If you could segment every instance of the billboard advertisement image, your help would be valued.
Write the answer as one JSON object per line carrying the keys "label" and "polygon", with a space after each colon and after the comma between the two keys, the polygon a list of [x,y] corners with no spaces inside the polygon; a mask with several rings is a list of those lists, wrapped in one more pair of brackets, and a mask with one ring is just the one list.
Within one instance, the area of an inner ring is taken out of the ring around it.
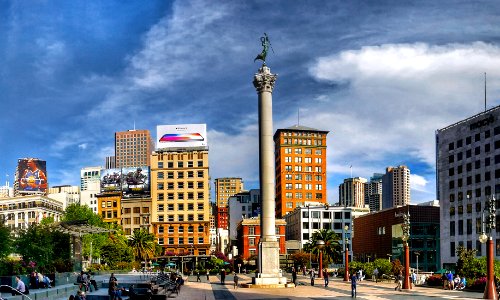
{"label": "billboard advertisement image", "polygon": [[47,177],[46,172],[46,161],[39,160],[34,158],[28,158],[24,159],[18,159],[18,169],[19,175],[18,179],[19,183],[19,192],[28,194],[31,193],[45,193],[47,189],[48,185]]}
{"label": "billboard advertisement image", "polygon": [[161,125],[157,126],[157,149],[174,148],[197,147],[205,147],[208,145],[207,140],[206,128],[206,124],[182,124],[180,125]]}
{"label": "billboard advertisement image", "polygon": [[150,182],[150,172],[148,166],[143,166],[139,167],[122,168],[122,189],[124,197],[132,197],[138,195],[149,194]]}
{"label": "billboard advertisement image", "polygon": [[101,171],[101,192],[121,191],[122,176],[121,175],[121,169],[104,169],[102,170]]}

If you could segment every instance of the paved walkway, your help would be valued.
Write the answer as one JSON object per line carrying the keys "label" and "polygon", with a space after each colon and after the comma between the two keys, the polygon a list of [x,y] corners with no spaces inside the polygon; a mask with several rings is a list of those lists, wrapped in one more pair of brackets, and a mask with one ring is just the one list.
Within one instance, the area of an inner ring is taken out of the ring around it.
{"label": "paved walkway", "polygon": [[[196,276],[190,276],[181,289],[179,296],[170,299],[187,300],[265,300],[270,299],[293,300],[307,300],[342,299],[351,299],[351,284],[343,282],[340,277],[330,281],[329,287],[325,288],[322,279],[316,279],[315,286],[310,286],[309,278],[298,275],[298,281],[299,285],[295,288],[269,289],[239,288],[233,289],[233,275],[227,275],[225,285],[220,284],[220,276],[210,276],[210,280],[206,281],[206,276],[201,277],[202,282],[196,282]],[[358,284],[357,299],[389,300],[410,299],[482,299],[482,293],[443,290],[438,288],[416,287],[409,291],[398,292],[394,290],[395,283],[376,283],[369,281],[363,281]],[[137,274],[120,274],[116,276],[119,282],[142,281],[148,279]],[[31,299],[56,300],[67,300],[70,294],[48,297],[33,297],[39,290],[33,290],[30,295]],[[77,288],[71,283],[57,287],[76,292]],[[240,275],[240,283],[246,283],[251,282],[251,275],[242,275]],[[99,282],[108,281],[109,275],[101,275],[94,278]],[[21,299],[20,296],[13,297],[9,295],[3,295],[7,299]]]}
{"label": "paved walkway", "polygon": [[[263,289],[233,288],[233,277],[229,274],[226,278],[226,284],[221,286],[219,276],[210,276],[210,282],[207,282],[205,275],[202,278],[202,283],[196,282],[196,277],[190,276],[177,299],[182,300],[191,300],[195,299],[208,300],[265,300],[270,299],[295,300],[299,299],[303,300],[340,299],[351,299],[351,287],[350,283],[344,283],[340,277],[330,281],[329,287],[325,288],[324,283],[322,279],[316,279],[315,286],[310,286],[310,281],[308,277],[298,276],[299,285],[295,288],[271,289]],[[482,293],[443,290],[438,288],[416,287],[409,291],[403,291],[399,292],[394,290],[395,283],[374,283],[370,281],[362,281],[358,285],[357,299],[370,299],[377,300],[392,299],[396,300],[403,299],[482,299]],[[248,275],[240,275],[240,282],[250,282],[252,278]]]}

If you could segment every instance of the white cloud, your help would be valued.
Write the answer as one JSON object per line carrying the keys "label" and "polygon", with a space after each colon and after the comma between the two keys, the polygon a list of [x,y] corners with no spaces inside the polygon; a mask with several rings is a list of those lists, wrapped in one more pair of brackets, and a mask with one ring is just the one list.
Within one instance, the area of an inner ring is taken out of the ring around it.
{"label": "white cloud", "polygon": [[83,144],[79,144],[78,147],[80,150],[84,150],[87,149],[88,145],[88,143],[81,143]]}
{"label": "white cloud", "polygon": [[427,185],[429,182],[427,179],[422,176],[415,174],[411,174],[410,177],[410,186],[412,190],[414,190],[426,192],[427,190]]}
{"label": "white cloud", "polygon": [[[369,178],[373,172],[384,172],[386,166],[404,164],[424,165],[423,169],[418,171],[421,176],[415,177],[416,189],[424,188],[424,180],[433,181],[435,160],[435,130],[477,113],[484,109],[483,73],[487,71],[489,86],[500,86],[500,47],[478,42],[470,44],[455,44],[439,46],[430,46],[423,43],[364,47],[358,50],[348,50],[331,56],[318,58],[309,68],[311,76],[321,82],[340,84],[334,89],[315,95],[311,104],[301,118],[302,124],[330,131],[328,142],[328,158],[330,178],[337,176],[336,185],[345,177],[349,176],[349,165],[353,164],[360,172],[352,175]],[[488,89],[489,106],[497,105],[500,94],[498,89]],[[329,186],[335,192],[336,186]]]}

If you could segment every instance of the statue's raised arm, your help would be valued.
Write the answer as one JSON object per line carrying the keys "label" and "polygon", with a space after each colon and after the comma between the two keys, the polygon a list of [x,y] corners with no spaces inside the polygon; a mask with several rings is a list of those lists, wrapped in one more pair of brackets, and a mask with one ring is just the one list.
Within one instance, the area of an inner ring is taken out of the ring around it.
{"label": "statue's raised arm", "polygon": [[258,56],[254,59],[254,63],[257,60],[262,60],[264,63],[265,65],[266,58],[269,48],[271,45],[270,41],[266,33],[264,33],[264,36],[260,38],[261,42],[263,48],[261,53],[257,55]]}

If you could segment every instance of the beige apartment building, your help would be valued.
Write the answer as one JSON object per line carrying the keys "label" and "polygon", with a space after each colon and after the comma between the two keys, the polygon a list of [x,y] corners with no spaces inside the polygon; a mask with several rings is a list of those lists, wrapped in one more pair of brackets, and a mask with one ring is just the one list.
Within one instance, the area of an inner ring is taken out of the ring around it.
{"label": "beige apartment building", "polygon": [[131,235],[135,230],[139,230],[143,229],[151,233],[152,233],[152,229],[150,220],[151,214],[151,198],[122,198],[121,201],[122,210],[121,219],[121,224],[126,235]]}
{"label": "beige apartment building", "polygon": [[345,181],[339,185],[339,202],[340,206],[347,207],[356,207],[361,208],[365,207],[365,185],[367,181],[365,178],[357,177],[352,178],[348,178],[343,180]]}
{"label": "beige apartment building", "polygon": [[4,224],[11,229],[26,228],[30,225],[39,224],[43,218],[52,217],[55,222],[59,222],[64,211],[63,208],[63,203],[45,196],[39,195],[33,196],[23,196],[0,199],[0,221],[5,222]]}
{"label": "beige apartment building", "polygon": [[209,238],[210,222],[209,206],[210,194],[210,186],[208,152],[207,147],[192,147],[190,148],[167,148],[153,153],[151,157],[151,214],[152,232],[156,236],[158,244],[163,247],[165,251],[181,254],[210,255],[210,242]]}

